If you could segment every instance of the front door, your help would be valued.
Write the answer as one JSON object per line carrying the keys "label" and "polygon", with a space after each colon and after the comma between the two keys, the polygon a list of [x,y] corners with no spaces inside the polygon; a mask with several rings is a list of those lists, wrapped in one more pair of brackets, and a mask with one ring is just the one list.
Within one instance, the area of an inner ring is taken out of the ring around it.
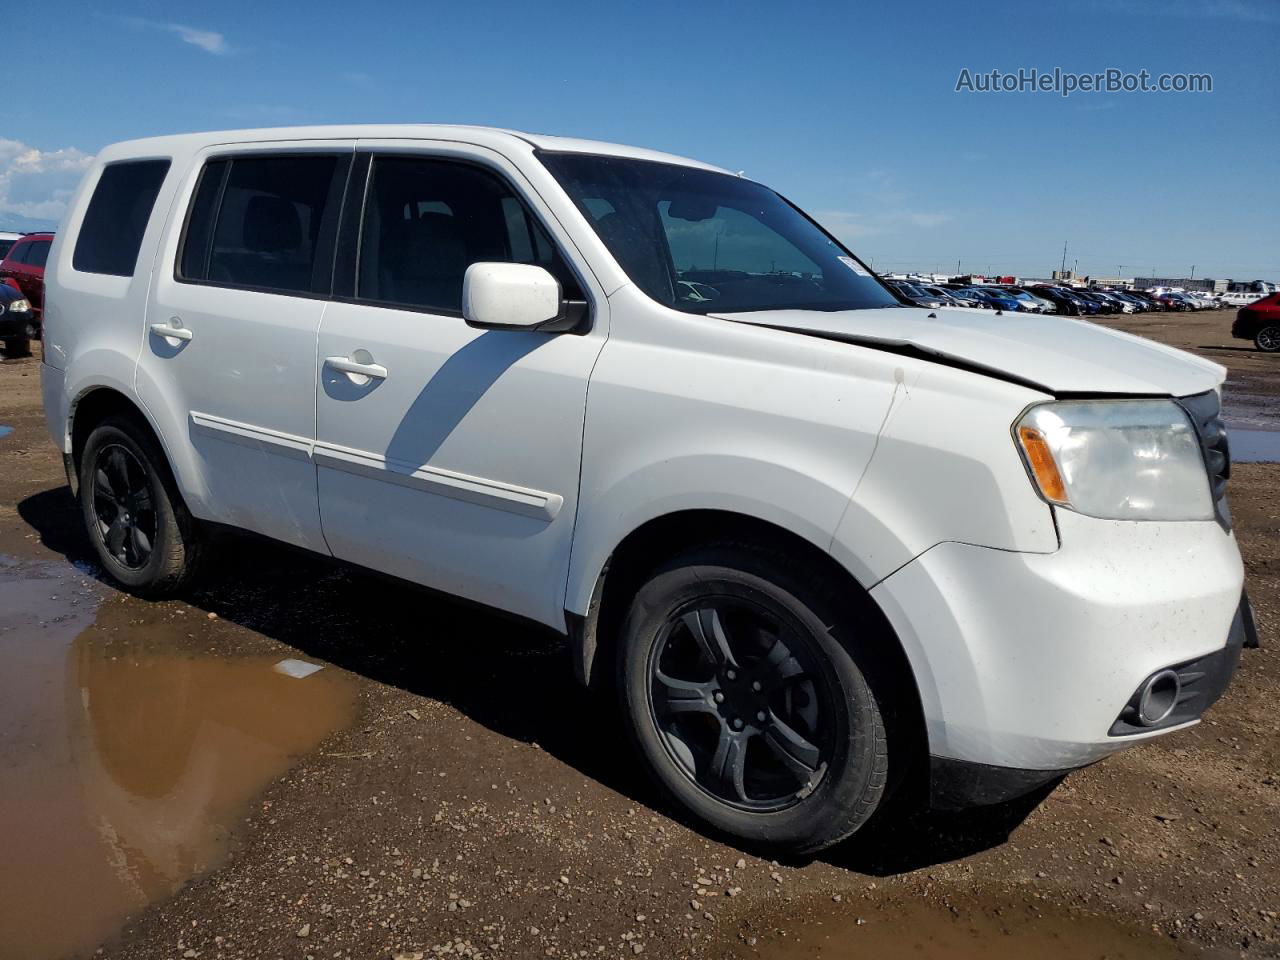
{"label": "front door", "polygon": [[328,305],[319,334],[316,461],[324,533],[333,555],[562,628],[563,604],[577,494],[588,376],[604,341],[603,296],[592,290],[597,313],[584,332],[564,333],[472,329],[461,318],[463,272],[473,262],[508,261],[542,264],[557,276],[568,299],[585,299],[584,271],[572,269],[543,225],[546,221],[532,192],[518,187],[519,174],[489,157],[473,161],[455,146],[450,157],[388,152],[373,155],[362,216],[348,226],[360,239],[349,298]]}
{"label": "front door", "polygon": [[333,253],[339,210],[353,151],[350,143],[208,157],[188,193],[193,199],[172,214],[180,224],[186,213],[184,237],[169,236],[155,272],[147,334],[138,363],[138,389],[168,442],[182,445],[174,459],[189,466],[183,478],[188,505],[197,516],[259,532],[289,543],[327,553],[320,527],[311,446],[314,440],[315,340],[332,280]]}

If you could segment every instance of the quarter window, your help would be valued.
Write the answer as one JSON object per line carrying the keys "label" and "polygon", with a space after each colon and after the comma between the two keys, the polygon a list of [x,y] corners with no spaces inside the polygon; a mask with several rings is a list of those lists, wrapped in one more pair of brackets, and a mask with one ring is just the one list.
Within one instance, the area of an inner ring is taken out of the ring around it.
{"label": "quarter window", "polygon": [[117,162],[104,167],[81,225],[73,256],[73,269],[82,272],[128,277],[133,276],[142,240],[159,191],[170,165],[168,159]]}
{"label": "quarter window", "polygon": [[338,209],[350,158],[327,155],[242,157],[211,161],[204,170],[193,200],[179,261],[180,279],[290,293],[329,293],[332,271],[332,253]]}
{"label": "quarter window", "polygon": [[463,277],[468,266],[477,262],[518,262],[543,266],[559,280],[567,300],[583,300],[582,290],[541,225],[502,179],[476,167],[456,162],[415,158],[383,157],[374,160],[362,227],[356,295],[359,299],[449,314],[461,312]]}

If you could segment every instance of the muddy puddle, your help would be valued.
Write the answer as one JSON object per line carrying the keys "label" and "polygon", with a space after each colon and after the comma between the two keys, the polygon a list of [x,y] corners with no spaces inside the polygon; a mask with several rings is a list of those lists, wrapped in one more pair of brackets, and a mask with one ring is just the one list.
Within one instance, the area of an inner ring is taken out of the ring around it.
{"label": "muddy puddle", "polygon": [[0,439],[12,433],[13,431],[13,427],[4,424],[0,424]]}
{"label": "muddy puddle", "polygon": [[136,910],[177,890],[188,879],[214,867],[226,852],[234,826],[248,814],[252,798],[328,735],[353,721],[356,685],[351,677],[333,668],[279,667],[280,657],[218,656],[193,622],[206,614],[180,605],[150,606],[129,598],[102,599],[101,588],[85,573],[68,566],[39,567],[0,558],[0,911],[0,957],[49,958],[89,953]]}
{"label": "muddy puddle", "polygon": [[740,945],[729,956],[745,956],[773,960],[955,960],[1167,960],[1226,957],[1234,954],[1202,952],[1149,930],[1133,929],[1099,917],[1051,911],[1047,906],[1003,906],[988,904],[948,907],[928,900],[891,905],[852,902],[821,909],[821,916],[805,918],[803,926],[780,919],[777,925],[786,935],[776,929],[759,934],[753,947]]}
{"label": "muddy puddle", "polygon": [[1231,457],[1233,462],[1280,462],[1280,430],[1245,429],[1229,427],[1228,432]]}

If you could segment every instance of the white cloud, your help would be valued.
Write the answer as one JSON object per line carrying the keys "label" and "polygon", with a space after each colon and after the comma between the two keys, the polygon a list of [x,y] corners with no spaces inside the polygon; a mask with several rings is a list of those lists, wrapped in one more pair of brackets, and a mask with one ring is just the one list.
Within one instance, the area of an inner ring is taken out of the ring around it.
{"label": "white cloud", "polygon": [[164,24],[163,28],[177,34],[185,42],[198,47],[213,55],[223,55],[230,52],[229,48],[226,43],[224,35],[218,32],[199,29],[179,24]]}
{"label": "white cloud", "polygon": [[157,21],[136,17],[127,17],[123,21],[136,27],[166,31],[176,35],[184,42],[197,47],[213,55],[226,55],[232,52],[223,34],[219,32],[197,28],[182,24]]}
{"label": "white cloud", "polygon": [[1093,0],[1087,6],[1113,13],[1147,16],[1157,16],[1162,15],[1196,19],[1224,19],[1255,23],[1280,23],[1280,10],[1275,7],[1274,2],[1253,2],[1249,0]]}
{"label": "white cloud", "polygon": [[903,227],[918,229],[931,229],[951,221],[952,215],[941,212],[894,210],[872,213],[835,210],[827,210],[814,213],[815,219],[837,238],[848,241],[868,236],[887,233],[901,233]]}
{"label": "white cloud", "polygon": [[57,221],[65,211],[67,201],[83,173],[92,161],[92,156],[74,148],[43,151],[18,141],[0,138],[0,220],[7,214],[39,220]]}

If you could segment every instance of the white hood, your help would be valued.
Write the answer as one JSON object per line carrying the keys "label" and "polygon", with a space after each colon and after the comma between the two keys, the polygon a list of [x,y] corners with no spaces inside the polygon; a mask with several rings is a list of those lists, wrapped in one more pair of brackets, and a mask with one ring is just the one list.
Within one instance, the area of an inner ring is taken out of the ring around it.
{"label": "white hood", "polygon": [[1180,350],[1075,318],[1035,314],[940,308],[933,310],[903,307],[835,312],[784,310],[717,315],[722,319],[837,339],[879,348],[911,352],[1033,386],[1053,394],[1130,394],[1184,396],[1216,389],[1226,377],[1225,367]]}

